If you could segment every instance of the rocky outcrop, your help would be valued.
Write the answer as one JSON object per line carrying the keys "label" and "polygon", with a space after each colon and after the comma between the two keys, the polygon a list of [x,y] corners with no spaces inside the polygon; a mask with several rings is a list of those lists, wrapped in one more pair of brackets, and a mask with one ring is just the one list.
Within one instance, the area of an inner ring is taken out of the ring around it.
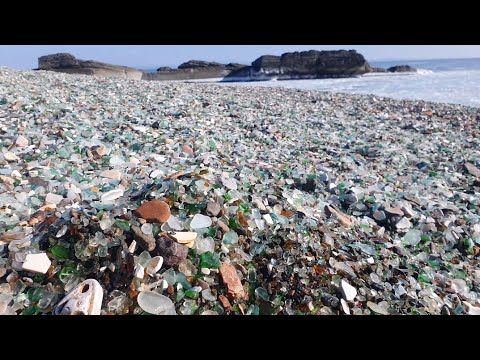
{"label": "rocky outcrop", "polygon": [[371,67],[371,72],[376,73],[385,73],[388,71],[384,68],[378,67]]}
{"label": "rocky outcrop", "polygon": [[176,70],[168,67],[161,67],[157,69],[157,72],[153,73],[144,73],[142,79],[147,80],[189,80],[202,79],[223,78],[229,75],[233,71],[234,71],[247,66],[240,64],[231,63],[226,65],[214,62],[210,62],[198,60],[191,60],[180,65]]}
{"label": "rocky outcrop", "polygon": [[417,69],[408,65],[396,65],[398,66],[394,66],[387,69],[388,72],[417,72]]}
{"label": "rocky outcrop", "polygon": [[226,81],[247,80],[267,80],[273,78],[281,80],[294,79],[337,78],[350,77],[364,74],[370,72],[371,68],[365,58],[354,50],[321,51],[311,50],[310,51],[287,53],[278,56],[268,55],[262,56],[253,62],[251,66],[232,71],[224,80]]}
{"label": "rocky outcrop", "polygon": [[225,67],[225,65],[215,62],[210,62],[198,60],[191,60],[189,61],[184,63],[179,66],[178,65],[178,69],[196,69],[200,68],[219,67]]}
{"label": "rocky outcrop", "polygon": [[86,61],[77,59],[72,55],[67,53],[59,53],[57,54],[48,55],[38,58],[38,70],[44,70],[68,73],[91,75],[103,77],[113,77],[139,80],[142,78],[143,72],[142,71],[127,67],[108,64],[100,62],[89,60]]}

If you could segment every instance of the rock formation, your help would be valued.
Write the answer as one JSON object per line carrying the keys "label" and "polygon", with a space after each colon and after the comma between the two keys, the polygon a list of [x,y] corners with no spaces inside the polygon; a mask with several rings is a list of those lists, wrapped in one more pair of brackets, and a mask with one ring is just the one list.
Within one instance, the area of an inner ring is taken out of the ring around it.
{"label": "rock formation", "polygon": [[396,65],[398,66],[394,66],[387,69],[388,72],[417,72],[417,69],[414,68],[409,65]]}
{"label": "rock formation", "polygon": [[38,59],[38,70],[47,70],[68,73],[91,75],[103,77],[114,77],[138,80],[142,78],[143,73],[142,71],[127,67],[108,64],[89,60],[86,61],[77,59],[72,55],[67,53],[60,53],[43,56]]}
{"label": "rock formation", "polygon": [[228,75],[233,71],[245,67],[245,65],[232,63],[226,65],[214,62],[210,62],[197,60],[191,60],[180,65],[176,70],[168,67],[161,67],[157,69],[157,72],[153,73],[144,73],[143,78],[145,80],[188,80],[199,79],[222,78]]}
{"label": "rock formation", "polygon": [[369,64],[363,56],[354,50],[322,51],[311,50],[301,52],[285,53],[280,56],[266,55],[262,56],[253,62],[250,67],[241,68],[236,71],[231,72],[225,79],[227,81],[233,81],[245,78],[252,80],[267,80],[272,78],[276,78],[280,80],[294,79],[337,78],[350,77],[364,74],[371,71]]}

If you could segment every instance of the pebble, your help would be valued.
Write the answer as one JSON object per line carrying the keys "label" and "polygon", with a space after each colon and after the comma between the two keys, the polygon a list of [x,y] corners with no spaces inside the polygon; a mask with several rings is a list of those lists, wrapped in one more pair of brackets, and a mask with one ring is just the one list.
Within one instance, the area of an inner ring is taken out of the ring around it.
{"label": "pebble", "polygon": [[63,200],[63,196],[51,193],[48,193],[45,198],[45,202],[48,204],[58,204]]}
{"label": "pebble", "polygon": [[149,222],[158,223],[164,223],[168,220],[171,215],[170,208],[166,202],[156,199],[154,200],[148,201],[142,204],[139,208],[134,211],[137,216],[142,218]]}
{"label": "pebble", "polygon": [[100,174],[101,177],[116,180],[120,180],[122,176],[121,172],[117,170],[106,170],[101,173]]}
{"label": "pebble", "polygon": [[242,284],[235,268],[230,264],[223,262],[220,268],[220,274],[224,284],[227,288],[228,294],[230,296],[234,299],[244,299],[245,295]]}
{"label": "pebble", "polygon": [[22,266],[23,270],[37,273],[42,274],[48,273],[47,272],[50,267],[51,262],[46,253],[39,253],[35,254],[26,254],[25,261]]}
{"label": "pebble", "polygon": [[156,292],[148,291],[143,291],[139,293],[137,298],[138,304],[142,309],[144,311],[150,314],[157,315],[168,315],[175,312],[174,305],[170,298],[167,297]]}
{"label": "pebble", "polygon": [[[0,293],[15,291],[15,300],[3,305],[2,314],[52,313],[53,307],[83,279],[71,275],[70,263],[79,265],[85,278],[98,278],[106,298],[101,313],[130,314],[142,312],[139,302],[145,290],[166,291],[181,314],[227,313],[240,314],[268,313],[281,314],[310,313],[388,313],[389,306],[401,315],[411,313],[413,302],[419,314],[466,314],[478,312],[480,275],[476,274],[480,241],[480,216],[478,212],[478,108],[376,97],[279,88],[242,87],[234,85],[140,82],[48,72],[26,72],[0,68],[0,127],[4,145],[0,161],[0,204],[0,238]],[[47,253],[68,254],[69,259],[52,261],[42,281],[22,279],[21,270],[28,256],[41,249]],[[342,292],[342,279],[358,286],[358,293],[348,302]],[[255,284],[255,295],[270,302],[259,307],[242,288]],[[163,209],[153,208],[154,215],[138,215],[150,202],[164,202]],[[195,239],[180,244],[171,233],[195,232]],[[223,278],[216,266],[229,262],[233,269]],[[210,294],[191,291],[191,287],[209,289],[218,302],[206,300]],[[45,292],[37,303],[29,301],[31,290]],[[135,267],[138,262],[144,269],[143,277],[134,277]],[[213,266],[206,272],[200,268],[201,260]],[[233,288],[245,296],[235,300]],[[59,196],[56,201],[48,204],[51,194]],[[165,313],[176,313],[170,303]],[[472,305],[458,304],[457,298]],[[35,101],[40,92],[44,101]],[[231,305],[223,294],[232,297]]]}
{"label": "pebble", "polygon": [[211,216],[215,216],[216,218],[220,212],[222,208],[221,207],[218,203],[214,202],[209,202],[207,205],[207,211]]}
{"label": "pebble", "polygon": [[124,192],[124,191],[120,189],[117,189],[106,192],[101,197],[102,202],[103,201],[110,201],[115,200],[123,196]]}
{"label": "pebble", "polygon": [[5,160],[9,162],[15,162],[19,160],[18,156],[11,152],[7,152],[3,154]]}
{"label": "pebble", "polygon": [[190,228],[193,230],[199,229],[206,228],[212,225],[212,220],[210,217],[200,214],[196,214],[190,223]]}
{"label": "pebble", "polygon": [[29,144],[29,142],[27,138],[22,135],[19,135],[16,140],[15,142],[16,146],[21,147],[27,147]]}
{"label": "pebble", "polygon": [[355,298],[357,294],[357,292],[356,288],[349,284],[346,280],[342,279],[340,283],[340,288],[343,298],[347,301],[353,301]]}

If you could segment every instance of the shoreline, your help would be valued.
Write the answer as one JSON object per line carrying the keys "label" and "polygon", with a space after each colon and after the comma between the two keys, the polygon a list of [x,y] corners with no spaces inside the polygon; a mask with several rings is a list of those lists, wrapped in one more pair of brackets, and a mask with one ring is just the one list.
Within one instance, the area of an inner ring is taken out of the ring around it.
{"label": "shoreline", "polygon": [[[137,297],[150,290],[169,298],[177,314],[462,314],[480,312],[480,271],[476,269],[480,252],[480,153],[480,108],[461,105],[287,88],[225,86],[209,83],[154,82],[92,77],[49,72],[31,72],[0,68],[0,205],[0,306],[7,313],[52,313],[55,305],[84,279],[97,279],[106,294],[101,307],[103,314],[141,313],[148,310]],[[197,232],[192,249],[179,265],[167,266],[170,255],[158,247],[148,252],[139,245],[149,234],[157,239],[170,230]],[[172,216],[156,235],[134,212],[144,202],[155,198],[168,203]],[[52,264],[47,274],[39,276],[21,269],[28,253],[46,253]],[[30,278],[50,301],[39,302],[27,294],[33,285],[22,277]],[[140,262],[146,270],[159,253],[165,264],[152,274],[140,273]],[[138,247],[127,257],[135,237]],[[233,272],[226,276],[227,264],[233,265]],[[134,234],[135,227],[143,229],[143,235]]]}

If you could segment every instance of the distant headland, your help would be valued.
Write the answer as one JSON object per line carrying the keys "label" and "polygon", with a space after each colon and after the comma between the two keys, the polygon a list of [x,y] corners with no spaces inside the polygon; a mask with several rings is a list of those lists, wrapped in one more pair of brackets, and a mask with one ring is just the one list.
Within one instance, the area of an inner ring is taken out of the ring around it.
{"label": "distant headland", "polygon": [[128,67],[110,64],[89,60],[80,60],[67,53],[60,53],[43,56],[38,59],[38,70],[42,70],[107,77],[114,77],[141,80],[163,81],[170,80],[202,80],[215,79],[226,82],[245,81],[254,81],[308,79],[339,78],[355,77],[374,72],[400,72],[405,73],[416,72],[416,69],[407,65],[399,65],[387,69],[371,67],[363,55],[358,53],[354,50],[345,50],[323,51],[310,50],[308,51],[285,53],[279,56],[265,55],[260,57],[248,65],[233,63],[225,64],[196,60],[191,60],[182,64],[176,69],[165,67],[159,67],[156,72],[148,72]]}

